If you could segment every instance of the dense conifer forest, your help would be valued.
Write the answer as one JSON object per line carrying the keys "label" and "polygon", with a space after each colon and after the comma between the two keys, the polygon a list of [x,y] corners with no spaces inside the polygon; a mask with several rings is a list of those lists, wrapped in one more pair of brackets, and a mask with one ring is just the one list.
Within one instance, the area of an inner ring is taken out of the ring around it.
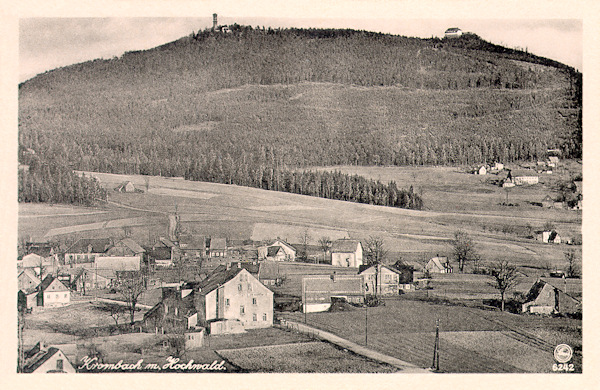
{"label": "dense conifer forest", "polygon": [[[19,85],[19,147],[33,149],[44,166],[56,160],[65,168],[102,172],[175,176],[389,206],[421,208],[421,199],[408,188],[411,183],[385,184],[337,173],[311,172],[310,167],[346,164],[369,165],[455,165],[497,161],[506,162],[544,158],[547,148],[561,148],[564,157],[581,158],[581,74],[568,66],[518,50],[493,45],[470,33],[458,39],[421,39],[350,30],[316,29],[276,29],[231,25],[231,33],[203,30],[155,49],[126,53],[119,58],[91,61],[46,72]],[[20,191],[20,199],[42,199],[38,196],[23,197]]]}

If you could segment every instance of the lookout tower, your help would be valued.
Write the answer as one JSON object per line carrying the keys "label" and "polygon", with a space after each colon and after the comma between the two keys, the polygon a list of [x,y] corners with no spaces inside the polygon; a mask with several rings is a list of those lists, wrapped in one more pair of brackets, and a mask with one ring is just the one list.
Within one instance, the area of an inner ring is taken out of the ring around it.
{"label": "lookout tower", "polygon": [[217,28],[217,14],[215,13],[213,13],[213,30],[216,30]]}

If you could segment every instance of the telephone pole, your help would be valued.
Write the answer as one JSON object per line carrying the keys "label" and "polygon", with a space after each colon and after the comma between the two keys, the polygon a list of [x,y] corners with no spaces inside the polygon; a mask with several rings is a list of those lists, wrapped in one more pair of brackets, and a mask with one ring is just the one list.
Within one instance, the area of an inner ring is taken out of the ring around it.
{"label": "telephone pole", "polygon": [[439,372],[439,323],[439,319],[436,319],[436,333],[434,347],[433,361],[432,364],[431,369]]}

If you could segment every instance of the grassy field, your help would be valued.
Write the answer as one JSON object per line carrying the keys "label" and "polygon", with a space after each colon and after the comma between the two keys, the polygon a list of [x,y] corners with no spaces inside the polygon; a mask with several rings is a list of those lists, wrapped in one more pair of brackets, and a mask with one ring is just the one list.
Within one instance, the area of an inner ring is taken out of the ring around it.
{"label": "grassy field", "polygon": [[[326,330],[363,345],[365,341],[365,315],[368,322],[368,346],[378,351],[425,368],[430,366],[432,361],[436,319],[440,319],[440,369],[445,372],[552,372],[552,350],[557,342],[570,342],[575,349],[581,342],[581,321],[567,319],[517,315],[495,311],[487,311],[468,307],[443,305],[400,298],[386,301],[386,306],[340,312],[308,313],[307,320],[309,325]],[[561,330],[565,335],[561,339],[555,332],[546,340],[547,334],[536,332],[541,329],[549,332]],[[284,315],[297,321],[304,321],[304,315],[300,313]],[[520,353],[523,358],[511,359],[514,353]]]}
{"label": "grassy field", "polygon": [[371,361],[346,351],[340,350],[325,342],[308,342],[282,345],[224,350],[218,351],[218,353],[233,363],[251,372],[280,373],[388,373],[398,371],[393,367]]}
{"label": "grassy field", "polygon": [[[361,239],[376,236],[382,237],[393,261],[399,258],[422,262],[437,254],[450,255],[452,234],[460,228],[472,236],[483,263],[506,259],[521,266],[565,268],[564,251],[573,249],[580,254],[580,247],[545,244],[513,234],[499,232],[504,225],[539,228],[547,222],[553,222],[560,233],[566,236],[581,233],[581,212],[546,209],[528,204],[524,201],[540,201],[549,190],[548,184],[513,189],[510,196],[520,203],[518,207],[499,206],[505,194],[502,189],[486,183],[486,178],[461,172],[458,168],[436,167],[336,167],[341,170],[383,180],[394,179],[402,186],[413,184],[424,195],[426,210],[418,211],[352,203],[229,185],[186,181],[181,179],[93,173],[109,191],[110,204],[97,208],[69,208],[75,211],[59,218],[50,215],[56,206],[20,204],[19,235],[47,236],[48,232],[66,232],[69,227],[73,232],[51,236],[59,240],[67,237],[124,235],[123,229],[129,225],[134,238],[144,245],[153,237],[166,234],[167,214],[177,210],[181,217],[183,231],[193,234],[226,237],[230,240],[265,240],[279,237],[296,245],[305,231],[309,232],[311,244],[316,245],[320,237],[327,236],[331,238],[346,237]],[[145,190],[146,177],[149,181],[149,192],[129,194],[112,191],[121,181],[130,180],[138,187]],[[80,230],[95,227],[95,230]]]}

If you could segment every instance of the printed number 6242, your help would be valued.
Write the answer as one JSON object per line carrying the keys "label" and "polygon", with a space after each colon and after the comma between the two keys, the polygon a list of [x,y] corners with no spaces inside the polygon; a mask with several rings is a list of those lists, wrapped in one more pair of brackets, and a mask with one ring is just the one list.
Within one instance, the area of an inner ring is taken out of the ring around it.
{"label": "printed number 6242", "polygon": [[570,363],[569,364],[565,363],[564,364],[562,363],[556,364],[556,363],[552,365],[552,370],[556,372],[559,371],[570,372],[574,372],[574,364]]}

